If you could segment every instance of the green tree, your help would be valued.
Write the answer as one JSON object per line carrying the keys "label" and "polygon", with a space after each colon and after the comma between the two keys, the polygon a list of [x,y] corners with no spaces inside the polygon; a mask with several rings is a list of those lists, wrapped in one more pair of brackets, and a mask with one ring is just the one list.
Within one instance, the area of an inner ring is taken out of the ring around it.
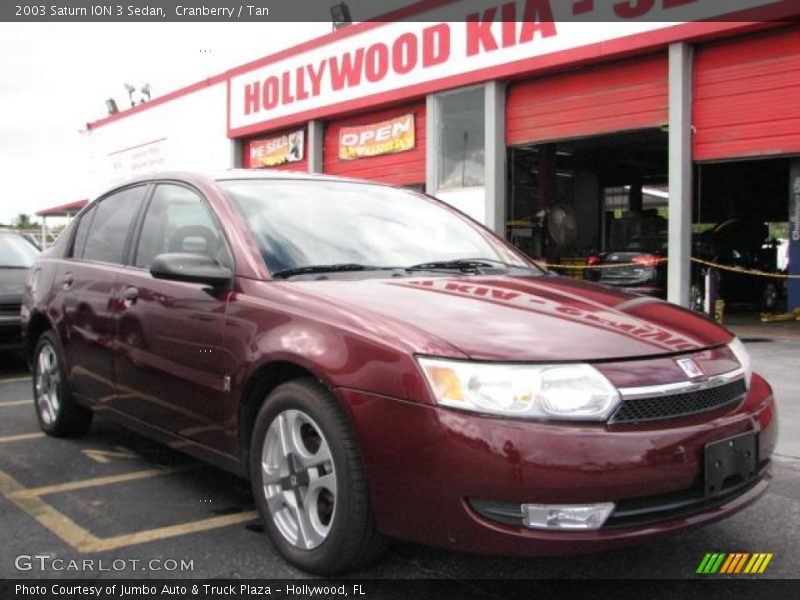
{"label": "green tree", "polygon": [[19,213],[13,222],[13,227],[20,230],[26,230],[33,229],[39,227],[39,224],[31,219],[30,215],[23,213]]}

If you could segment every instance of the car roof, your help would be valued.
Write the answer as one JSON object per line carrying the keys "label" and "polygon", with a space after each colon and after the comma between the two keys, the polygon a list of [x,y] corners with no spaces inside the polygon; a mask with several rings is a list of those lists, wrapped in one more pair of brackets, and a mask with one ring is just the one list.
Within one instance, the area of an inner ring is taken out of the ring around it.
{"label": "car roof", "polygon": [[[282,180],[305,181],[329,181],[366,184],[387,187],[392,187],[388,184],[381,182],[322,174],[268,168],[262,169],[231,168],[223,171],[167,171],[142,175],[118,183],[104,190],[93,198],[101,198],[120,189],[133,185],[142,184],[162,180],[166,181],[171,180],[183,181],[195,185],[207,185],[225,181],[248,180]],[[86,206],[92,206],[93,202]]]}
{"label": "car roof", "polygon": [[211,175],[211,178],[216,181],[250,179],[254,180],[263,179],[281,179],[323,181],[335,181],[362,182],[363,180],[313,173],[275,169],[231,169]]}
{"label": "car roof", "polygon": [[236,180],[290,180],[313,181],[334,181],[371,184],[383,186],[388,185],[383,183],[358,179],[297,171],[292,171],[277,169],[249,169],[240,168],[221,171],[169,171],[144,175],[133,178],[107,189],[101,196],[114,190],[134,184],[160,180],[180,180],[192,183],[207,183]]}

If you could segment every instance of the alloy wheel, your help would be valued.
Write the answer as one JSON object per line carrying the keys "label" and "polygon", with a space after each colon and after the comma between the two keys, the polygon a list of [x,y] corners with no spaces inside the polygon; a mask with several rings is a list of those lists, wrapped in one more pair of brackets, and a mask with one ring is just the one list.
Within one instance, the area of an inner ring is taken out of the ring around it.
{"label": "alloy wheel", "polygon": [[329,444],[317,423],[307,414],[299,410],[292,409],[280,412],[270,423],[263,448],[261,462],[263,491],[270,516],[281,535],[294,547],[305,550],[310,550],[319,547],[328,537],[336,508],[337,490],[337,479]]}
{"label": "alloy wheel", "polygon": [[61,406],[59,391],[60,375],[57,355],[53,347],[49,344],[45,344],[41,348],[35,363],[35,392],[37,409],[44,423],[49,426],[53,425],[58,417]]}

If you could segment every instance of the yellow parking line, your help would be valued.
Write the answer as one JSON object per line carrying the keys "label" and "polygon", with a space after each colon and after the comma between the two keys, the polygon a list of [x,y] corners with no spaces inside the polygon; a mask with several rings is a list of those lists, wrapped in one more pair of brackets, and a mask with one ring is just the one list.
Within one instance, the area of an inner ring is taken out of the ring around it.
{"label": "yellow parking line", "polygon": [[45,434],[38,432],[32,433],[13,435],[2,437],[0,437],[0,443],[4,443],[11,442],[20,441],[39,438],[44,436]]}
{"label": "yellow parking line", "polygon": [[0,492],[18,507],[32,517],[47,529],[74,548],[79,550],[82,546],[90,545],[99,541],[92,533],[78,525],[69,518],[36,496],[24,497],[19,497],[15,495],[27,489],[4,472],[0,471]]}
{"label": "yellow parking line", "polygon": [[26,494],[27,489],[7,474],[0,470],[0,493],[55,535],[79,552],[99,552],[141,544],[147,542],[190,534],[242,523],[256,519],[259,514],[254,510],[235,514],[219,516],[171,526],[162,527],[106,538],[99,538],[44,501],[37,495]]}
{"label": "yellow parking line", "polygon": [[189,534],[247,522],[259,518],[256,510],[228,515],[224,515],[176,525],[163,527],[107,538],[86,543],[79,549],[85,552],[100,552],[140,544],[147,542]]}
{"label": "yellow parking line", "polygon": [[20,377],[4,379],[0,380],[0,384],[9,383],[26,382],[30,382],[31,380],[31,376],[28,376],[24,377]]}
{"label": "yellow parking line", "polygon": [[192,468],[196,468],[196,464],[190,466],[171,468],[151,469],[143,470],[111,476],[75,481],[33,488],[28,488],[13,493],[14,498],[24,498],[36,496],[41,496],[94,487],[104,486],[124,482],[145,479],[159,476],[173,474],[188,470]]}
{"label": "yellow parking line", "polygon": [[33,405],[33,399],[23,400],[8,401],[0,402],[0,407],[13,406],[22,405],[26,404]]}

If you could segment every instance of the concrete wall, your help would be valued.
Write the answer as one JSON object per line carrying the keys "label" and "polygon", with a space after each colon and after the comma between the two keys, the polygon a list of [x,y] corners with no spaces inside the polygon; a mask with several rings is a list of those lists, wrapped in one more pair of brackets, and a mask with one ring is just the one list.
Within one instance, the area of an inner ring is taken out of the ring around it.
{"label": "concrete wall", "polygon": [[132,177],[167,170],[224,170],[235,165],[234,142],[227,137],[226,118],[226,85],[222,82],[106,124],[89,131],[91,198],[109,187]]}

